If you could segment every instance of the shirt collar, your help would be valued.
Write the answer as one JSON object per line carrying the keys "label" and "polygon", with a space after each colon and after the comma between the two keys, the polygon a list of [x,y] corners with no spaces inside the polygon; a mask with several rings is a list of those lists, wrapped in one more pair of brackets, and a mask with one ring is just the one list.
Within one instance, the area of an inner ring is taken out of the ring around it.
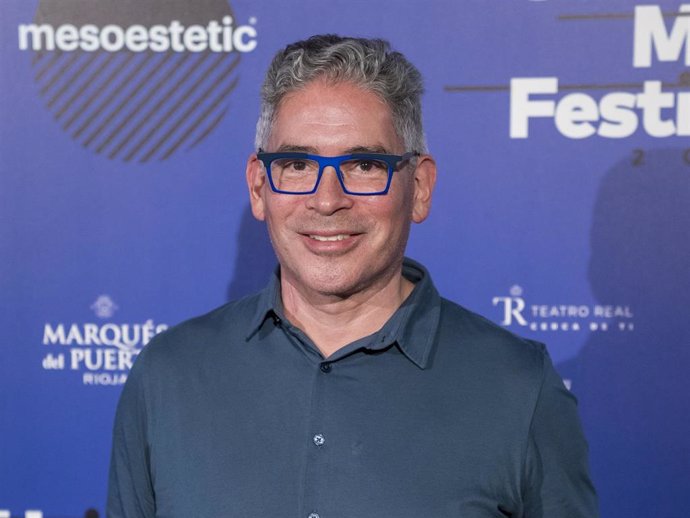
{"label": "shirt collar", "polygon": [[405,356],[422,369],[426,368],[435,342],[441,314],[441,298],[436,289],[426,268],[419,263],[408,258],[404,258],[402,275],[416,284],[413,291],[389,320],[389,324],[399,319],[391,337],[396,342]]}
{"label": "shirt collar", "polygon": [[278,311],[282,311],[282,303],[280,295],[280,270],[278,265],[270,278],[268,283],[264,289],[258,293],[258,298],[255,312],[250,322],[246,339],[249,340],[260,328],[268,317],[278,317]]}
{"label": "shirt collar", "polygon": [[[412,259],[404,258],[402,271],[403,276],[415,284],[413,291],[380,330],[370,337],[368,349],[380,349],[396,343],[404,355],[417,366],[424,369],[428,364],[439,325],[441,306],[441,299],[425,267]],[[247,341],[261,328],[268,317],[281,318],[282,310],[282,302],[280,296],[280,271],[277,267],[266,287],[259,293],[255,312],[248,328]]]}

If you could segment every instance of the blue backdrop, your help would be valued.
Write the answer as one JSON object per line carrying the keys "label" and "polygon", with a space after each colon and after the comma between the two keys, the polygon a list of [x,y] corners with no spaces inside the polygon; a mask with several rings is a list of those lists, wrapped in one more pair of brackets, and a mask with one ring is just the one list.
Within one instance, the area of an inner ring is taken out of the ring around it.
{"label": "blue backdrop", "polygon": [[430,147],[439,164],[439,177],[430,220],[414,228],[407,254],[428,266],[441,293],[519,333],[546,342],[559,370],[577,396],[590,448],[592,469],[604,517],[679,518],[690,491],[690,382],[690,331],[686,315],[690,296],[690,5],[669,1],[637,6],[628,0],[588,1],[348,1],[148,0],[3,0],[0,4],[0,297],[0,516],[73,517],[103,513],[114,408],[132,359],[157,331],[262,287],[275,262],[263,225],[251,219],[245,190],[244,163],[252,150],[260,80],[274,52],[288,42],[322,32],[384,37],[416,63],[426,78],[425,121]]}

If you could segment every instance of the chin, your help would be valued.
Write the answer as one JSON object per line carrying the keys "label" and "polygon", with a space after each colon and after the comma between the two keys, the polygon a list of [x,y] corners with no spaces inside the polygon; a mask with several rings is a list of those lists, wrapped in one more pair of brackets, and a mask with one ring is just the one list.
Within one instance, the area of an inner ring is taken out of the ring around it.
{"label": "chin", "polygon": [[303,284],[312,290],[324,295],[339,296],[344,298],[357,291],[357,288],[360,282],[341,272],[334,269],[320,274],[313,270],[302,277]]}
{"label": "chin", "polygon": [[341,275],[331,275],[323,277],[319,276],[311,276],[307,285],[313,290],[324,295],[333,296],[337,296],[344,299],[359,293],[363,293],[372,288],[376,289],[380,289],[390,281],[389,272],[385,269],[378,270],[372,265],[360,265],[361,270],[341,272]]}

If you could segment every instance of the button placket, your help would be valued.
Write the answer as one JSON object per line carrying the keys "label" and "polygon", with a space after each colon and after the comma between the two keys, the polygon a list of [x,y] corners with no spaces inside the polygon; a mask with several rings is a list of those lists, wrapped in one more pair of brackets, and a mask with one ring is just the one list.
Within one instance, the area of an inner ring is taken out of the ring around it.
{"label": "button placket", "polygon": [[318,370],[312,371],[314,384],[312,395],[310,417],[307,429],[311,431],[310,438],[312,445],[308,447],[312,452],[307,453],[304,483],[304,489],[301,512],[305,518],[320,518],[321,514],[314,509],[322,503],[323,495],[329,494],[328,478],[324,474],[331,454],[326,443],[326,437],[329,430],[324,422],[332,406],[327,401],[332,397],[333,385],[338,380],[325,375],[333,371],[333,362],[321,357],[315,366]]}

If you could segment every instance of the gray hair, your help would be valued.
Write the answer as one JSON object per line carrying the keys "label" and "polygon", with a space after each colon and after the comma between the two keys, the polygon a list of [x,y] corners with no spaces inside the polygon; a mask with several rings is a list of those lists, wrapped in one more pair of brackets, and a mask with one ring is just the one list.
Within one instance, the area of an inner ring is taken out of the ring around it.
{"label": "gray hair", "polygon": [[265,149],[279,105],[286,94],[303,88],[313,80],[324,78],[334,83],[349,82],[379,95],[390,108],[396,132],[403,142],[406,151],[427,152],[426,140],[423,129],[420,99],[423,89],[421,73],[400,53],[392,50],[386,40],[343,37],[335,35],[318,35],[289,45],[275,56],[268,70],[261,91],[261,110],[256,132],[255,144],[257,149]]}

